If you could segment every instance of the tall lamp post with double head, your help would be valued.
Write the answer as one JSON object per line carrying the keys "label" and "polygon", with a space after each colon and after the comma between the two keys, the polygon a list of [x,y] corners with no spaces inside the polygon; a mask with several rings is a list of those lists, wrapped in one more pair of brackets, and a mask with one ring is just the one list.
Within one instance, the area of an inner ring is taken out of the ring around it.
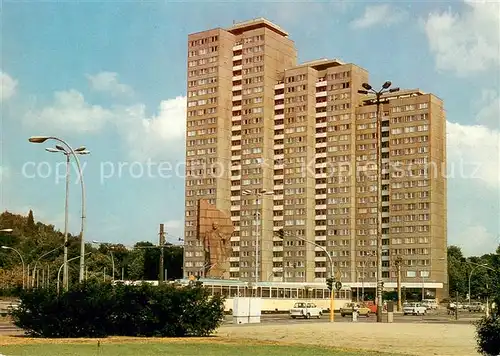
{"label": "tall lamp post with double head", "polygon": [[[328,258],[330,266],[330,276],[327,280],[327,284],[330,291],[330,322],[334,322],[334,292],[335,294],[333,282],[334,278],[334,268],[333,259],[331,255],[325,247],[318,244],[314,242],[296,235],[294,237],[298,239],[321,249],[325,253]],[[283,240],[286,235],[284,229],[280,229],[277,233],[277,236]]]}
{"label": "tall lamp post with double head", "polygon": [[76,162],[79,174],[79,178],[81,186],[81,223],[80,240],[81,238],[80,255],[79,282],[83,282],[85,275],[85,242],[84,238],[85,206],[85,188],[83,176],[83,173],[78,156],[74,149],[65,141],[59,138],[52,136],[33,136],[29,138],[29,142],[34,143],[43,143],[49,140],[53,140],[58,142],[62,144],[65,151],[72,155]]}
{"label": "tall lamp post with double head", "polygon": [[377,278],[376,276],[377,284],[377,322],[382,322],[382,307],[383,303],[382,298],[382,184],[381,184],[382,169],[381,136],[382,138],[380,108],[382,95],[386,93],[391,93],[399,91],[399,88],[390,88],[392,84],[390,81],[386,81],[378,91],[374,89],[370,84],[366,83],[362,84],[363,89],[358,90],[359,94],[374,95],[374,98],[376,106],[376,131],[377,181]]}
{"label": "tall lamp post with double head", "polygon": [[[64,238],[64,259],[63,282],[63,287],[66,291],[68,288],[68,267],[67,263],[68,255],[68,219],[69,207],[68,203],[69,199],[69,189],[70,167],[70,162],[71,152],[60,145],[55,145],[55,148],[46,148],[45,151],[53,153],[59,153],[64,155],[66,159],[66,170],[65,201],[65,205]],[[79,155],[85,155],[90,153],[86,148],[82,146],[74,150],[75,153]]]}
{"label": "tall lamp post with double head", "polygon": [[249,190],[244,190],[241,195],[248,196],[255,196],[256,200],[256,206],[257,204],[256,211],[254,216],[255,230],[255,283],[259,282],[259,248],[261,217],[260,199],[264,196],[274,195],[274,191],[269,191],[262,189],[256,192]]}

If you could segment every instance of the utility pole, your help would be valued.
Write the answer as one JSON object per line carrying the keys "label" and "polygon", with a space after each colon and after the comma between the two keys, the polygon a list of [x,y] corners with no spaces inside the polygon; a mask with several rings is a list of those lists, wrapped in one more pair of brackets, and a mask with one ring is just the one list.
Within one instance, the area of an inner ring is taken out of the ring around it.
{"label": "utility pole", "polygon": [[64,235],[64,254],[63,258],[64,262],[63,273],[63,288],[66,292],[69,286],[68,277],[69,279],[68,268],[68,235],[68,217],[69,211],[68,207],[69,193],[70,166],[70,154],[64,150],[64,154],[66,158],[66,172],[65,209]]}
{"label": "utility pole", "polygon": [[398,301],[397,306],[397,310],[399,313],[402,309],[401,290],[401,270],[402,258],[399,256],[398,255],[395,262],[397,270],[397,295]]}
{"label": "utility pole", "polygon": [[160,224],[159,239],[160,252],[159,271],[159,283],[162,283],[164,280],[164,251],[165,239],[164,224]]}

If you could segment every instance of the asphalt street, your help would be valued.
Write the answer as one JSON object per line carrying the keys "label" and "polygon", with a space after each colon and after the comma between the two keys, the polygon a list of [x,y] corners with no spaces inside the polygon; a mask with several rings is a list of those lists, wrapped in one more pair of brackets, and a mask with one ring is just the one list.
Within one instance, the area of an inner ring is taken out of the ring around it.
{"label": "asphalt street", "polygon": [[[481,314],[467,313],[460,314],[457,321],[453,315],[449,315],[445,312],[439,311],[441,312],[430,312],[425,315],[421,316],[406,315],[395,313],[393,317],[393,323],[430,323],[453,324],[469,324],[474,321],[479,319],[482,315]],[[306,323],[316,323],[329,322],[329,314],[325,313],[320,319],[315,318],[307,319],[291,319],[288,314],[265,314],[261,316],[261,323],[285,324]],[[342,317],[339,313],[335,313],[334,318],[334,322],[353,322],[351,316]],[[376,315],[372,315],[368,317],[358,317],[357,322],[368,323],[376,323]],[[233,324],[233,316],[226,316],[225,324]],[[383,322],[387,322],[387,314],[383,314]]]}
{"label": "asphalt street", "polygon": [[[394,314],[393,323],[426,323],[449,324],[469,324],[478,319],[483,315],[478,313],[460,313],[457,321],[453,315],[447,315],[447,313],[442,311],[437,312],[433,311],[423,316],[405,316],[401,314]],[[282,324],[313,323],[325,323],[329,322],[329,314],[325,313],[320,319],[291,319],[288,314],[265,314],[261,316],[261,324]],[[0,335],[17,335],[22,334],[22,330],[9,323],[0,323]],[[335,313],[334,322],[339,323],[352,322],[352,318],[349,316],[342,317],[339,313]],[[376,323],[376,314],[369,317],[359,317],[357,322],[364,323]],[[233,316],[226,316],[224,324],[229,325],[233,324]],[[387,314],[383,314],[383,322],[387,322]],[[251,326],[256,324],[247,324]]]}

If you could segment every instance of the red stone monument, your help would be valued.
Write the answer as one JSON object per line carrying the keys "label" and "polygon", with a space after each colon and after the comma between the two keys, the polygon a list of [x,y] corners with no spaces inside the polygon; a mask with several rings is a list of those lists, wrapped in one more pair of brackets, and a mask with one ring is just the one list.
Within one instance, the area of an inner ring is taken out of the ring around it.
{"label": "red stone monument", "polygon": [[200,199],[198,205],[198,220],[197,224],[198,232],[198,239],[203,243],[205,254],[205,277],[220,278],[229,278],[229,259],[232,253],[231,238],[234,228],[230,216],[217,208],[205,199]]}

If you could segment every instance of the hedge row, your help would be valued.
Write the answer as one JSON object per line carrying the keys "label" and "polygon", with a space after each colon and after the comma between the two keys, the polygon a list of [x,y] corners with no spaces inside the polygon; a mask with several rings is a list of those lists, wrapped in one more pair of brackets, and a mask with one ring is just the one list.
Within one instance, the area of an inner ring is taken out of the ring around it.
{"label": "hedge row", "polygon": [[500,316],[497,312],[489,317],[485,317],[476,322],[476,329],[477,351],[481,354],[491,356],[495,356],[500,355]]}
{"label": "hedge row", "polygon": [[136,286],[119,284],[115,285],[94,281],[90,281],[76,285],[68,291],[58,295],[54,289],[37,289],[21,293],[19,308],[12,313],[15,325],[25,330],[26,334],[36,337],[65,338],[84,337],[127,336],[161,337],[206,336],[214,332],[220,325],[224,317],[224,299],[218,296],[211,297],[206,289],[199,283],[186,287],[177,287],[170,285],[153,286],[146,284]]}

